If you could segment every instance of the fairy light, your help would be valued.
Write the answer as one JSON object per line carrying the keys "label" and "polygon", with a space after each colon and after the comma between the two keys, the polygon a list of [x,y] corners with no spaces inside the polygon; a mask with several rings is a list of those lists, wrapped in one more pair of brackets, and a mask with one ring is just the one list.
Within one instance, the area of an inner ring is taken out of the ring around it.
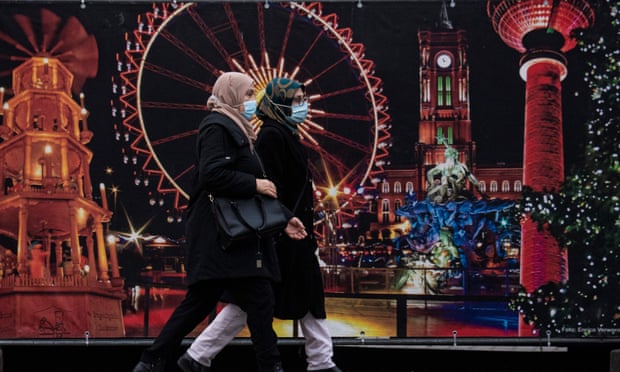
{"label": "fairy light", "polygon": [[519,311],[525,321],[534,325],[541,330],[548,330],[566,335],[589,336],[608,336],[597,332],[617,329],[620,325],[620,299],[610,294],[620,291],[620,251],[617,247],[620,240],[620,189],[617,181],[620,170],[618,159],[620,136],[617,130],[620,120],[617,109],[620,98],[620,22],[617,18],[620,0],[606,0],[608,14],[601,10],[596,21],[605,23],[601,34],[606,36],[583,35],[584,42],[579,43],[582,54],[588,55],[589,67],[585,72],[584,79],[591,93],[593,118],[586,124],[585,152],[586,156],[580,170],[568,177],[559,192],[534,192],[526,190],[518,208],[519,212],[532,211],[530,218],[540,224],[546,224],[563,247],[567,247],[572,261],[581,267],[570,275],[570,281],[564,285],[543,286],[529,296],[522,291],[511,304],[512,308]]}

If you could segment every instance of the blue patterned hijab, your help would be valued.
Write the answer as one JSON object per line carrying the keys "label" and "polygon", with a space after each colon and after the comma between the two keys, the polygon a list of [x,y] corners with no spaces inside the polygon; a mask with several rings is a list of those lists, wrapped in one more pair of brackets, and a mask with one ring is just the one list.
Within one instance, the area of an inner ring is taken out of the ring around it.
{"label": "blue patterned hijab", "polygon": [[301,83],[295,80],[287,78],[274,78],[266,85],[264,95],[258,106],[257,117],[262,120],[269,118],[287,126],[294,134],[298,134],[297,124],[288,118],[291,114],[291,105],[296,91],[301,88],[305,93],[305,86]]}

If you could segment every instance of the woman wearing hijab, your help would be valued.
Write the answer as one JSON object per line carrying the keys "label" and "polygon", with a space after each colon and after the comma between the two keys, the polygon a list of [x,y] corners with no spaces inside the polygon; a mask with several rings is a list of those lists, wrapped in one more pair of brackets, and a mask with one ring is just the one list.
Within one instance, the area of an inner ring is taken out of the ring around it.
{"label": "woman wearing hijab", "polygon": [[[256,106],[253,80],[243,73],[229,72],[221,75],[214,84],[212,94],[207,103],[208,108],[212,111],[200,124],[197,139],[197,172],[188,209],[186,228],[187,246],[186,264],[188,289],[184,299],[175,310],[152,345],[143,353],[133,372],[164,371],[167,358],[174,354],[185,336],[212,312],[224,291],[248,314],[248,322],[260,372],[278,372],[282,371],[276,335],[272,327],[274,298],[272,282],[281,279],[275,249],[271,239],[250,239],[233,243],[223,250],[209,196],[250,197],[257,193],[277,198],[276,186],[270,181],[263,178],[260,162],[254,150],[255,134],[248,120],[254,115]],[[306,238],[307,234],[301,221],[290,214],[291,218],[285,230],[286,235],[294,239]]]}
{"label": "woman wearing hijab", "polygon": [[[257,115],[263,122],[256,143],[256,149],[261,158],[268,177],[275,183],[280,201],[307,226],[313,226],[313,190],[307,155],[298,133],[298,126],[307,118],[308,106],[304,85],[297,81],[286,78],[275,78],[267,84]],[[308,372],[342,372],[332,360],[333,350],[331,336],[325,322],[326,317],[323,284],[318,259],[316,255],[317,245],[316,238],[311,234],[301,240],[294,240],[282,235],[276,245],[282,280],[274,286],[276,297],[275,317],[282,319],[294,319],[299,320],[306,341],[305,346]],[[231,302],[220,312],[212,323],[198,336],[184,355],[179,359],[178,364],[184,372],[208,371],[211,361],[219,351],[235,337],[244,326],[246,321],[245,313],[239,305]]]}

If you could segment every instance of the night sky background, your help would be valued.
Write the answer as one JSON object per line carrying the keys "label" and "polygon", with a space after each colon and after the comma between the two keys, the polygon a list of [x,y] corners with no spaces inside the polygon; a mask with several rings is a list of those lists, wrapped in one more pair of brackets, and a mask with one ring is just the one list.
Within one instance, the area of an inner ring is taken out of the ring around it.
{"label": "night sky background", "polygon": [[[152,219],[145,231],[177,238],[183,236],[183,224],[166,222],[165,208],[150,206],[144,188],[133,185],[132,169],[121,161],[121,147],[114,139],[113,121],[110,113],[111,77],[116,74],[116,53],[122,53],[125,46],[125,34],[137,28],[136,17],[152,9],[150,3],[104,2],[89,3],[84,10],[76,2],[30,3],[0,2],[0,30],[19,40],[21,36],[11,19],[14,13],[37,15],[40,7],[45,6],[63,18],[76,16],[88,32],[96,37],[99,49],[99,63],[97,77],[87,81],[83,89],[86,96],[86,106],[90,112],[89,125],[95,136],[88,146],[95,154],[90,169],[94,185],[104,182],[108,187],[113,184],[121,187],[111,227],[122,231],[129,228],[122,209],[126,210],[134,226],[138,227]],[[375,61],[375,76],[383,80],[383,93],[389,100],[389,114],[392,119],[390,159],[393,167],[403,168],[412,167],[412,151],[418,135],[417,124],[419,117],[419,64],[417,32],[420,28],[433,27],[439,19],[441,1],[364,2],[361,9],[352,1],[342,2],[324,2],[323,14],[335,13],[339,20],[339,27],[350,27],[353,31],[353,41],[365,44],[365,58]],[[519,53],[506,46],[494,31],[486,13],[486,1],[456,1],[456,7],[447,9],[454,28],[466,29],[469,42],[471,120],[474,140],[477,144],[477,166],[491,165],[500,162],[519,167],[522,160],[525,84],[518,75]],[[583,77],[585,65],[584,56],[576,49],[567,54],[569,74],[563,83],[564,136],[566,171],[579,164],[582,151],[585,124],[589,116],[590,104]],[[0,71],[6,71],[18,64],[5,58],[15,53],[15,49],[0,41]],[[0,86],[10,87],[10,76],[0,75]],[[105,173],[107,166],[115,170],[110,176]]]}

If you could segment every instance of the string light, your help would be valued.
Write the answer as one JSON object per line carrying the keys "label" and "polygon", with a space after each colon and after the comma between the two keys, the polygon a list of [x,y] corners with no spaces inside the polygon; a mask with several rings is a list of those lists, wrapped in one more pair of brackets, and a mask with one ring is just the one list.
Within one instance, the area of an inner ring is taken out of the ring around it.
{"label": "string light", "polygon": [[583,76],[591,93],[593,116],[586,125],[585,156],[579,170],[566,178],[561,190],[538,193],[526,189],[517,209],[550,230],[561,246],[569,250],[569,256],[573,263],[580,266],[575,272],[571,272],[569,283],[543,286],[530,295],[523,289],[511,304],[512,308],[519,311],[526,322],[533,325],[543,334],[546,329],[555,334],[583,336],[608,336],[614,334],[620,325],[620,299],[610,294],[620,292],[620,214],[620,189],[618,185],[620,177],[619,151],[620,135],[616,129],[620,124],[620,115],[616,110],[620,97],[620,77],[617,72],[620,66],[620,25],[615,15],[620,5],[618,0],[606,0],[608,8],[602,7],[597,19],[602,25],[598,36],[585,32],[576,38],[584,40],[580,43],[581,53],[588,55],[589,67]]}

